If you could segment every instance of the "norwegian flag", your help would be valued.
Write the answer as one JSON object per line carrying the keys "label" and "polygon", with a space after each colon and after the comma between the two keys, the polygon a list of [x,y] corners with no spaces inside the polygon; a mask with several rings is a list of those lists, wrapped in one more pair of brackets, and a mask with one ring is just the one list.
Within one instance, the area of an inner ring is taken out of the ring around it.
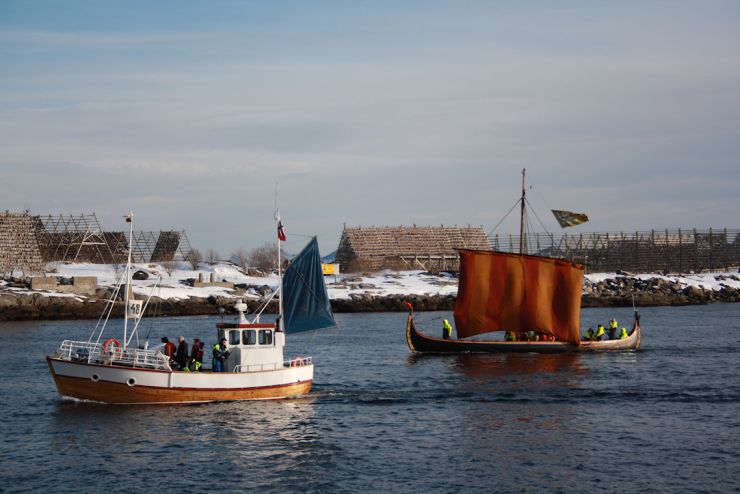
{"label": "norwegian flag", "polygon": [[284,227],[281,221],[282,220],[278,220],[277,231],[277,235],[279,240],[282,241],[286,241],[286,236]]}

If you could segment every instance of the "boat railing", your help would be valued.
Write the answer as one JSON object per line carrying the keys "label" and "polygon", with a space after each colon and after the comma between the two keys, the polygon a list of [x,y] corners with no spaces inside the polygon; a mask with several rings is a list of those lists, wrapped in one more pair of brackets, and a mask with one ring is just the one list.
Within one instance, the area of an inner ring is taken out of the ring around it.
{"label": "boat railing", "polygon": [[163,370],[171,370],[168,358],[158,350],[147,350],[130,347],[122,350],[116,347],[111,347],[104,352],[100,343],[65,340],[57,351],[57,356],[66,360],[83,361],[96,364],[130,366],[130,367]]}
{"label": "boat railing", "polygon": [[55,356],[66,360],[83,361],[89,361],[91,355],[99,355],[101,351],[101,344],[87,341],[78,341],[64,340],[57,351]]}
{"label": "boat railing", "polygon": [[[233,372],[255,372],[273,370],[281,368],[279,364],[273,362],[267,363],[243,365],[235,365]],[[312,357],[296,357],[296,358],[283,361],[282,367],[293,367],[311,365],[312,363]]]}
{"label": "boat railing", "polygon": [[312,365],[312,357],[298,357],[284,361],[283,366],[286,367],[297,367],[309,365]]}
{"label": "boat railing", "polygon": [[254,364],[246,365],[238,365],[234,367],[234,372],[257,372],[261,371],[274,370],[279,368],[279,365],[273,362],[271,363]]}

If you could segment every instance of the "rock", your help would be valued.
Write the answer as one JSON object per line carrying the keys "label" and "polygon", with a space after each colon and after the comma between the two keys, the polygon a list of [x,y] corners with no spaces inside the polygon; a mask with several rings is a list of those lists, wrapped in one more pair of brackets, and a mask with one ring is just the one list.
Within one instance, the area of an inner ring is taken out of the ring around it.
{"label": "rock", "polygon": [[265,296],[272,294],[273,291],[271,287],[267,285],[261,285],[257,290],[260,295]]}

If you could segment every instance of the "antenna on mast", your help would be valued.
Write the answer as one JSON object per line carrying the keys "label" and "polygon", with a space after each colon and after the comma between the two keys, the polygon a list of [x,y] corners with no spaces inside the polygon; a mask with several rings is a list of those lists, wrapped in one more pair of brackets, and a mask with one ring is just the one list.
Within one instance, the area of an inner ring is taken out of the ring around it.
{"label": "antenna on mast", "polygon": [[526,167],[522,171],[522,195],[520,200],[521,202],[520,227],[520,240],[519,251],[520,255],[525,253],[526,248],[525,233],[525,217],[526,213],[525,209],[526,197],[526,189],[525,185]]}
{"label": "antenna on mast", "polygon": [[279,183],[279,182],[275,182],[274,203],[274,220],[279,222],[280,216],[278,203]]}

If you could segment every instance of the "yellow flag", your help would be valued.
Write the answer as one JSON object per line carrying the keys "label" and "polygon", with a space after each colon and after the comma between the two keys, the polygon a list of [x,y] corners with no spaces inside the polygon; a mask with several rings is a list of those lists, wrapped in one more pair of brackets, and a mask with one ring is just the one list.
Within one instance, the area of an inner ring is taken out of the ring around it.
{"label": "yellow flag", "polygon": [[585,214],[559,210],[551,210],[560,225],[563,228],[574,226],[583,223],[587,222],[589,219],[587,215]]}

